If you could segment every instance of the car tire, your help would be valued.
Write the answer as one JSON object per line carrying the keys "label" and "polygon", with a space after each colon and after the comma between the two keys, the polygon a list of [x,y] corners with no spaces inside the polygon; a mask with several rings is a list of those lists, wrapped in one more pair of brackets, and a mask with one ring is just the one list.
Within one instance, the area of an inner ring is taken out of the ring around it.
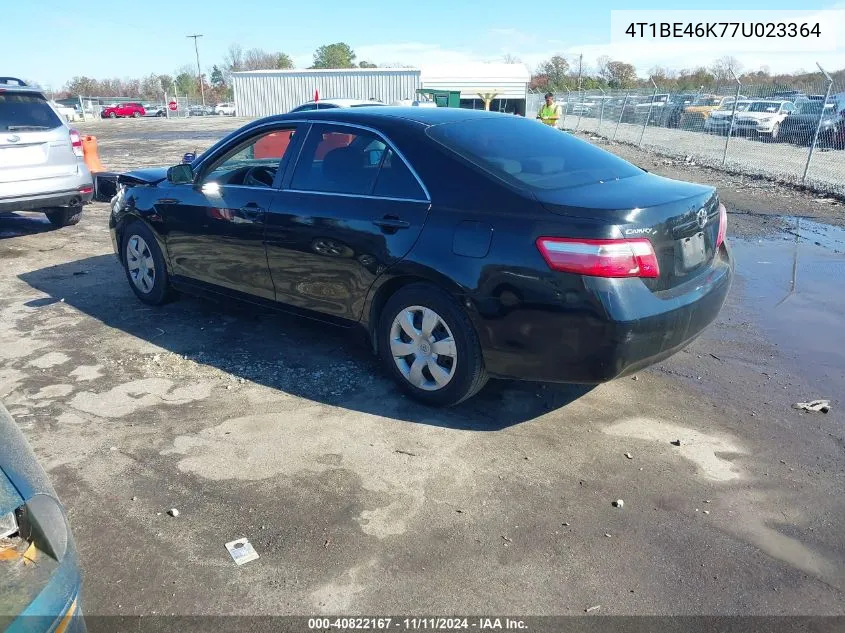
{"label": "car tire", "polygon": [[139,118],[141,116],[140,112],[136,111],[132,114],[133,118]]}
{"label": "car tire", "polygon": [[[416,400],[430,406],[441,407],[453,406],[475,395],[486,383],[488,379],[477,334],[468,316],[454,299],[438,287],[427,283],[416,283],[402,288],[389,298],[382,311],[377,326],[377,346],[384,367],[406,393]],[[395,355],[406,348],[409,354],[403,356]]]}
{"label": "car tire", "polygon": [[109,116],[109,118],[115,119],[117,118],[117,114],[114,112],[110,112],[108,116]]}
{"label": "car tire", "polygon": [[123,232],[121,247],[121,261],[130,287],[138,298],[143,302],[150,305],[162,305],[172,298],[167,269],[163,254],[153,233],[146,225],[139,221],[135,221],[128,225]]}
{"label": "car tire", "polygon": [[82,210],[82,206],[75,206],[71,207],[58,207],[45,211],[45,215],[54,227],[59,228],[78,224],[81,218]]}

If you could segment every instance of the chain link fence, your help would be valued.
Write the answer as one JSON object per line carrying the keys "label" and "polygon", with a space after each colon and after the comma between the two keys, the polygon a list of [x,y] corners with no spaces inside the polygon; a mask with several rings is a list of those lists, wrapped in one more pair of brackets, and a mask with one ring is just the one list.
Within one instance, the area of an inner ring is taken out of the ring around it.
{"label": "chain link fence", "polygon": [[174,111],[169,109],[168,103],[175,98],[171,95],[167,95],[165,102],[163,94],[156,99],[149,99],[130,97],[108,97],[82,96],[78,97],[78,103],[75,107],[77,111],[82,113],[84,118],[88,120],[103,118],[103,111],[109,108],[126,104],[141,104],[146,112],[146,117],[159,117],[180,118],[192,116],[201,116],[214,115],[214,108],[210,105],[203,106],[200,98],[188,98],[180,95],[176,99],[178,108]]}
{"label": "chain link fence", "polygon": [[[632,144],[667,156],[681,158],[750,175],[762,176],[796,184],[802,184],[823,192],[845,195],[845,86],[821,76],[819,81],[791,87],[744,85],[738,82],[705,86],[692,91],[674,92],[661,89],[659,84],[649,89],[605,91],[575,91],[556,94],[555,99],[561,109],[560,127],[566,130],[581,131],[610,140]],[[529,118],[537,112],[545,99],[542,93],[529,93],[526,106]]]}

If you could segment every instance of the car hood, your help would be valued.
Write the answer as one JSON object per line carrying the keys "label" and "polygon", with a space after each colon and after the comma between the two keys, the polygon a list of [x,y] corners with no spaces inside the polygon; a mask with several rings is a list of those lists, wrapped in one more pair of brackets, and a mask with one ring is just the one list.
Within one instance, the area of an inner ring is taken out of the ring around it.
{"label": "car hood", "polygon": [[168,167],[156,167],[131,171],[119,174],[119,182],[129,185],[136,184],[156,184],[165,180],[167,175]]}
{"label": "car hood", "polygon": [[[785,123],[796,124],[804,126],[809,126],[807,125],[815,126],[818,122],[819,118],[818,114],[804,114],[794,115],[792,114],[785,118]],[[828,124],[836,119],[836,117],[831,115],[825,115],[822,120],[822,124]]]}
{"label": "car hood", "polygon": [[719,106],[687,106],[683,111],[690,113],[711,113],[718,109]]}
{"label": "car hood", "polygon": [[781,116],[779,113],[765,112],[750,112],[746,111],[739,114],[737,118],[740,119],[749,119],[760,120],[765,118]]}

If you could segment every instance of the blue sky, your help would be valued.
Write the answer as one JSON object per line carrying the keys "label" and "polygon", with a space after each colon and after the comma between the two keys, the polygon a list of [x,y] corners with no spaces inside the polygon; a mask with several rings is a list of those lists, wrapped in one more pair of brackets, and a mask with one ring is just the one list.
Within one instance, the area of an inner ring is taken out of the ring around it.
{"label": "blue sky", "polygon": [[[342,40],[352,45],[360,60],[417,65],[500,60],[504,53],[514,54],[533,69],[539,61],[558,53],[570,57],[583,53],[585,66],[591,66],[602,53],[634,64],[642,77],[655,64],[679,68],[704,63],[722,55],[735,54],[746,68],[755,69],[765,64],[773,71],[814,69],[816,60],[834,69],[845,67],[845,27],[836,51],[808,53],[736,53],[722,47],[712,47],[712,52],[688,51],[681,43],[669,53],[610,44],[610,11],[626,9],[673,9],[677,2],[653,1],[639,5],[619,0],[590,2],[518,2],[514,0],[486,0],[470,3],[459,0],[383,1],[324,0],[308,2],[281,2],[270,0],[146,0],[136,3],[72,3],[65,0],[3,0],[4,25],[0,53],[4,74],[21,75],[57,89],[73,76],[132,77],[171,71],[184,64],[194,64],[193,41],[184,36],[201,32],[200,55],[204,71],[219,63],[231,43],[289,53],[298,66],[309,66],[315,47]],[[768,10],[845,8],[845,2],[797,3],[793,0],[708,0],[695,6],[708,9],[756,9],[764,20]]]}

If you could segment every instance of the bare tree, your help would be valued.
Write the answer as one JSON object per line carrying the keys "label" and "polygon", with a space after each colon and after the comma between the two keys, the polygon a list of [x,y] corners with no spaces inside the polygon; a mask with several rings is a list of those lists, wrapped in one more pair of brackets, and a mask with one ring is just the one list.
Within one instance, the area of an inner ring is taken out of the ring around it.
{"label": "bare tree", "polygon": [[502,58],[502,62],[508,64],[519,64],[523,61],[518,57],[507,52]]}
{"label": "bare tree", "polygon": [[608,68],[608,66],[612,60],[608,55],[602,55],[597,58],[596,63],[596,68],[598,76],[603,79],[607,82],[611,79],[611,74]]}
{"label": "bare tree", "polygon": [[733,80],[733,76],[731,74],[731,70],[738,75],[741,74],[743,67],[742,63],[733,56],[724,56],[713,61],[709,68],[710,71],[717,83],[729,82]]}

